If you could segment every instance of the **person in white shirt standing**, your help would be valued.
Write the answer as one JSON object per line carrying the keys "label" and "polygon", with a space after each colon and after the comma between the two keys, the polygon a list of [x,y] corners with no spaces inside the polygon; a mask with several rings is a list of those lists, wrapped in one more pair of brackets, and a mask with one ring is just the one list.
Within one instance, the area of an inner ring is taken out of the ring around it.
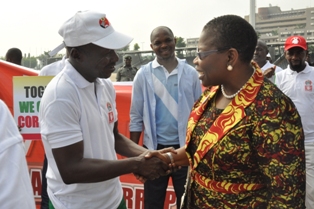
{"label": "person in white shirt standing", "polygon": [[306,169],[306,209],[314,209],[314,90],[313,86],[314,78],[314,71],[313,67],[310,67],[306,61],[308,53],[306,40],[301,36],[291,36],[286,39],[284,50],[285,50],[285,57],[289,64],[286,69],[276,74],[276,85],[288,96],[289,96],[296,106],[301,118],[305,136],[305,143]]}
{"label": "person in white shirt standing", "polygon": [[270,62],[267,58],[267,54],[269,53],[268,47],[267,47],[266,43],[261,40],[258,40],[255,50],[253,58],[253,62],[254,61],[258,64],[262,71],[265,77],[269,78],[268,79],[274,83],[275,83],[275,77],[278,72],[282,71],[282,68],[271,63]]}
{"label": "person in white shirt standing", "polygon": [[[116,63],[119,59],[115,51],[127,45],[134,39],[115,30],[105,14],[92,11],[79,11],[59,28],[59,33],[63,39],[62,47],[66,47],[69,56],[62,71],[55,76],[48,84],[41,100],[39,113],[40,129],[46,155],[48,161],[47,178],[47,189],[50,201],[49,208],[64,209],[74,208],[79,209],[87,208],[108,209],[127,209],[123,196],[123,192],[119,176],[128,173],[133,173],[150,180],[169,173],[168,164],[155,157],[147,158],[147,154],[152,153],[119,133],[118,126],[118,116],[115,99],[116,95],[113,85],[109,78],[114,71]],[[127,158],[117,160],[117,153]]]}
{"label": "person in white shirt standing", "polygon": [[17,209],[21,208],[26,209],[35,209],[35,202],[30,178],[25,156],[25,152],[24,145],[22,137],[12,116],[8,108],[4,102],[0,99],[0,163],[1,167],[0,178],[0,186],[1,190],[0,195],[0,208],[7,209]]}

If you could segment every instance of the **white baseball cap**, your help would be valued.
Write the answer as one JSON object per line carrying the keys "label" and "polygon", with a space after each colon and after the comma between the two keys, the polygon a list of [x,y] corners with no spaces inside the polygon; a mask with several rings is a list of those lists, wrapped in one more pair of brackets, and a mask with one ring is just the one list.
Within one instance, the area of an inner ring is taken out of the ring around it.
{"label": "white baseball cap", "polygon": [[92,43],[101,47],[109,49],[120,49],[128,45],[133,39],[133,38],[116,31],[114,29],[105,14],[93,11],[79,11],[71,18],[64,23],[60,28],[58,32],[63,38],[63,43],[50,52],[49,53],[50,56],[54,56],[56,54],[62,49],[67,46],[72,47],[82,46],[87,44]]}

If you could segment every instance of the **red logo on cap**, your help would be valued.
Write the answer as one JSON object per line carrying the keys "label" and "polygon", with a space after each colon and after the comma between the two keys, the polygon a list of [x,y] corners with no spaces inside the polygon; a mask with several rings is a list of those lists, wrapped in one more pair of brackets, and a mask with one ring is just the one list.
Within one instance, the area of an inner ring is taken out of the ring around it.
{"label": "red logo on cap", "polygon": [[109,26],[110,24],[107,18],[104,17],[104,18],[99,19],[99,25],[104,28],[110,27]]}

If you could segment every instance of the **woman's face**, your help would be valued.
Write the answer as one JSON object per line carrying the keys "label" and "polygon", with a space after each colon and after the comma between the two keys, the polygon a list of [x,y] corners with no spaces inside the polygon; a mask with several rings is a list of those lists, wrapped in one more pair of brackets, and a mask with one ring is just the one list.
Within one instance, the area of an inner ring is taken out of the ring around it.
{"label": "woman's face", "polygon": [[207,87],[216,85],[220,85],[224,76],[224,73],[227,67],[228,58],[226,54],[227,50],[219,51],[215,51],[219,49],[212,44],[215,42],[214,37],[210,35],[210,32],[204,30],[201,34],[198,45],[198,51],[199,55],[195,58],[193,62],[197,71],[199,72],[199,78],[204,86]]}

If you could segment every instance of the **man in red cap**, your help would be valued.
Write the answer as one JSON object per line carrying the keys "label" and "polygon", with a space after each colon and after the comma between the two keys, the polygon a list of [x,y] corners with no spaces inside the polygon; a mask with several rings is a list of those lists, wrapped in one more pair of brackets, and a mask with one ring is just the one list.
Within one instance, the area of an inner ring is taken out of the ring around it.
{"label": "man in red cap", "polygon": [[286,95],[290,97],[296,106],[298,111],[301,116],[302,123],[305,135],[305,141],[306,171],[306,209],[314,209],[314,119],[314,90],[313,86],[314,78],[314,69],[306,61],[308,53],[306,40],[301,36],[292,36],[287,38],[284,48],[285,52],[285,57],[289,64],[286,69],[276,74],[276,84]]}

